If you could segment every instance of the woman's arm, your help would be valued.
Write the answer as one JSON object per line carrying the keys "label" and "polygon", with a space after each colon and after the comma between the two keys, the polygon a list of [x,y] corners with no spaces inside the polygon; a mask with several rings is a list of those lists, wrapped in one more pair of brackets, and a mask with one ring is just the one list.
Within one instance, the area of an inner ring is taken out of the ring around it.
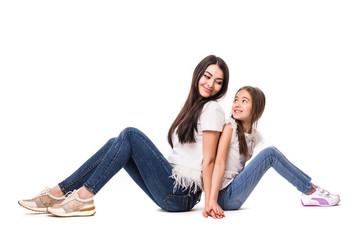
{"label": "woman's arm", "polygon": [[203,159],[202,166],[203,186],[205,194],[205,209],[209,209],[209,203],[212,177],[215,159],[220,133],[221,132],[213,131],[203,131]]}
{"label": "woman's arm", "polygon": [[217,203],[218,195],[222,181],[225,171],[226,163],[226,159],[229,147],[231,140],[233,130],[230,123],[227,123],[224,128],[219,141],[215,163],[212,178],[210,195],[209,204],[209,210],[214,212],[217,218],[221,218],[225,216],[224,212],[221,208]]}

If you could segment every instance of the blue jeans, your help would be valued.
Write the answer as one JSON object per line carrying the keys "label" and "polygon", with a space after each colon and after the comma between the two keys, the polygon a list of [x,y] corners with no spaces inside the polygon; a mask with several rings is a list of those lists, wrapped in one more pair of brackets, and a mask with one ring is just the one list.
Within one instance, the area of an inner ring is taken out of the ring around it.
{"label": "blue jeans", "polygon": [[232,210],[239,209],[244,203],[267,170],[272,167],[283,177],[287,180],[299,190],[304,193],[309,192],[312,187],[311,178],[304,173],[290,162],[281,152],[274,147],[268,147],[260,152],[244,169],[240,174],[236,176],[232,182],[225,188],[219,192],[218,203],[223,210]]}
{"label": "blue jeans", "polygon": [[172,173],[172,166],[149,139],[142,132],[135,128],[127,128],[122,131],[118,137],[110,139],[106,144],[69,177],[60,183],[59,185],[63,193],[85,186],[89,190],[95,195],[120,169],[124,168],[131,177],[137,184],[159,207],[168,211],[189,211],[200,201],[201,191],[195,193],[191,193],[191,189],[179,189],[173,192],[174,180],[170,177]]}

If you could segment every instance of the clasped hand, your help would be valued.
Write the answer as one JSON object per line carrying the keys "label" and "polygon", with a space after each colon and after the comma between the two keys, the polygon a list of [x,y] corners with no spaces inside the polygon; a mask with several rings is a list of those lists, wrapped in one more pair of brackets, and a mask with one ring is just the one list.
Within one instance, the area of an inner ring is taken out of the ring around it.
{"label": "clasped hand", "polygon": [[209,216],[215,219],[220,219],[224,217],[225,217],[225,215],[223,209],[215,202],[210,202],[208,206],[205,206],[205,208],[202,213],[205,218],[209,217]]}

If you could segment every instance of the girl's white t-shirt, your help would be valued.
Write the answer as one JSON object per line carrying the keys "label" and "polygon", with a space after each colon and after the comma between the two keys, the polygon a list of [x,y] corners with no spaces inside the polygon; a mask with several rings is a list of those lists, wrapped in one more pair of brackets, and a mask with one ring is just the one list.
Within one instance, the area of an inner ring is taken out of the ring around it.
{"label": "girl's white t-shirt", "polygon": [[244,155],[240,155],[239,148],[239,143],[237,133],[237,125],[234,119],[230,118],[225,121],[225,123],[231,123],[232,131],[231,141],[229,147],[228,153],[226,159],[226,163],[224,176],[221,185],[220,190],[223,189],[230,184],[233,180],[244,168],[247,161],[253,156],[255,147],[259,148],[263,146],[264,143],[261,134],[254,127],[251,134],[245,133],[246,140],[250,157],[249,159],[246,159]]}
{"label": "girl's white t-shirt", "polygon": [[189,143],[181,144],[175,131],[172,136],[173,148],[167,159],[173,166],[172,178],[175,179],[175,184],[174,191],[179,187],[185,189],[189,187],[195,192],[201,187],[202,181],[201,171],[202,167],[203,153],[202,139],[203,131],[215,131],[222,132],[225,120],[225,115],[223,109],[217,101],[210,101],[205,104],[203,108],[197,124],[197,133],[195,130],[195,143]]}

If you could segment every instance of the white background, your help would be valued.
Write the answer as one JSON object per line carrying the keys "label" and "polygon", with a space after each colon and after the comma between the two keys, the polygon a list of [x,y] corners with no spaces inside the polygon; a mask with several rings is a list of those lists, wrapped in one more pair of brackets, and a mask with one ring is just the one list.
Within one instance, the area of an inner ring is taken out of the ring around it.
{"label": "white background", "polygon": [[[2,234],[14,239],[33,237],[38,239],[91,238],[157,237],[161,239],[220,238],[239,238],[316,239],[328,237],[337,238],[346,236],[359,237],[356,221],[359,211],[359,157],[358,153],[359,123],[358,105],[359,101],[360,27],[360,5],[358,1],[225,1],[54,1],[13,1],[0,2],[0,90],[1,206]],[[34,196],[46,186],[53,186],[70,174],[107,141],[128,126],[137,127],[147,134],[165,155],[170,151],[166,138],[169,127],[184,103],[190,88],[192,73],[197,63],[209,54],[218,55],[226,61],[230,70],[230,82],[227,96],[221,103],[226,113],[229,113],[232,99],[237,89],[244,85],[258,86],[266,93],[267,105],[258,128],[268,140],[277,147],[296,165],[312,177],[314,183],[341,195],[341,205],[331,208],[303,208],[300,203],[300,193],[270,169],[241,210],[229,212],[224,220],[204,219],[201,214],[203,201],[188,213],[170,213],[160,210],[132,181],[123,170],[116,175],[96,197],[97,215],[89,218],[56,218],[43,214],[31,213],[17,205],[17,200]]]}

